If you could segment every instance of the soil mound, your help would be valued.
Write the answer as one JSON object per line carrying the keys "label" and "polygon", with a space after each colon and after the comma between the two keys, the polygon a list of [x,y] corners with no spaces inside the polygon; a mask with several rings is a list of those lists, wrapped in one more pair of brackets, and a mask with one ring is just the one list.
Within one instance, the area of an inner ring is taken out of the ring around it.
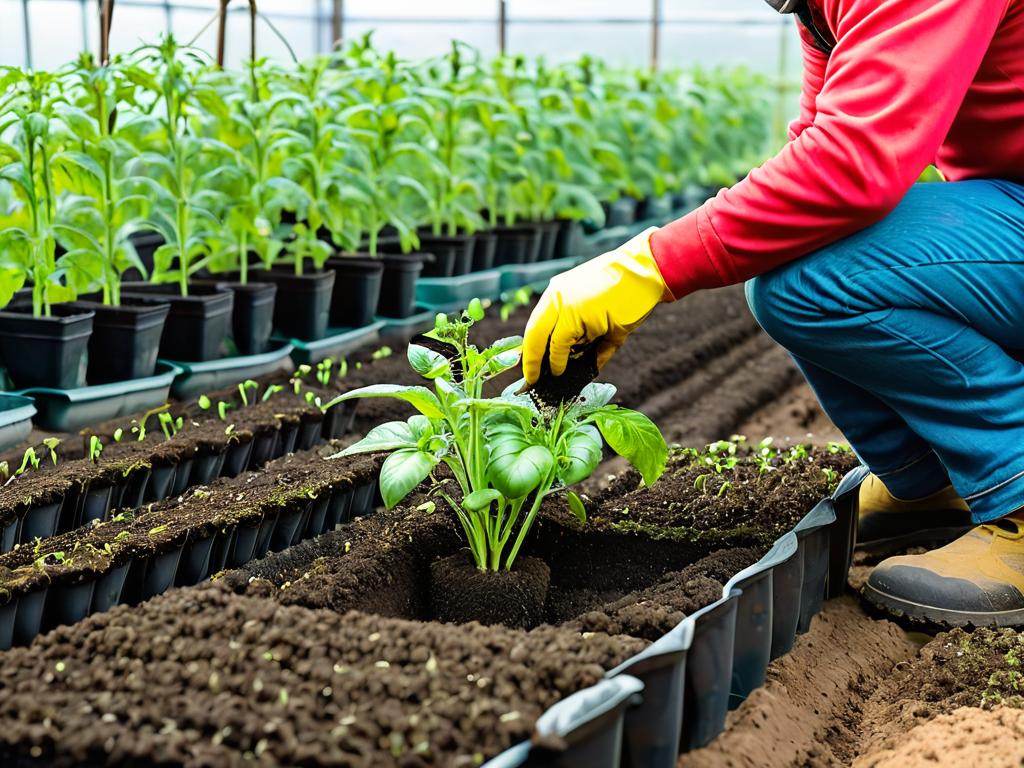
{"label": "soil mound", "polygon": [[850,765],[857,736],[856,731],[864,701],[896,665],[914,656],[917,646],[891,622],[873,620],[865,616],[854,598],[846,597],[829,602],[806,634],[799,637],[791,653],[771,664],[766,686],[757,690],[729,717],[727,730],[706,748],[686,754],[680,759],[679,768],[782,768],[788,766],[825,766]]}

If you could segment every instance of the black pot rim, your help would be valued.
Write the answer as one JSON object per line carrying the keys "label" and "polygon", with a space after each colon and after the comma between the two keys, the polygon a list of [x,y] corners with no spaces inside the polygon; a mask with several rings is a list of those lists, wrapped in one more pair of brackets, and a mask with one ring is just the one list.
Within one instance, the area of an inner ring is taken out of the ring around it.
{"label": "black pot rim", "polygon": [[145,301],[134,295],[121,297],[130,301],[119,305],[110,305],[88,299],[79,299],[68,304],[81,307],[86,310],[94,313],[97,320],[107,317],[124,316],[133,316],[140,320],[144,319],[156,321],[169,313],[171,306],[170,302],[160,301],[151,302]]}
{"label": "black pot rim", "polygon": [[379,258],[375,259],[367,255],[360,254],[351,256],[339,256],[328,259],[325,266],[337,272],[355,272],[373,274],[384,272],[384,263]]}

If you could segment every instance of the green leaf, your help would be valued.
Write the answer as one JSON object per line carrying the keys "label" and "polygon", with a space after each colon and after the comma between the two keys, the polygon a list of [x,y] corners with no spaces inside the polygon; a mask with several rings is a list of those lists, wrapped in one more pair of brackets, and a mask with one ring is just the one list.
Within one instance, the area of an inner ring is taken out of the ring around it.
{"label": "green leaf", "polygon": [[564,443],[564,455],[559,456],[559,466],[557,474],[559,480],[566,485],[572,485],[586,479],[592,475],[601,461],[603,444],[598,429],[591,425],[581,425],[565,436]]}
{"label": "green leaf", "polygon": [[482,303],[479,298],[475,298],[470,301],[467,309],[467,313],[472,320],[477,321],[483,320],[485,315],[484,309]]}
{"label": "green leaf", "polygon": [[387,508],[391,509],[406,497],[413,489],[427,478],[437,461],[432,455],[415,449],[401,449],[390,455],[382,465],[379,483],[382,496]]}
{"label": "green leaf", "polygon": [[496,435],[490,442],[491,454],[487,469],[487,476],[492,485],[502,493],[506,498],[513,499],[524,497],[539,486],[551,471],[554,465],[554,458],[549,450],[543,446],[530,444],[522,434],[517,434],[510,430]]}
{"label": "green leaf", "polygon": [[417,344],[409,344],[407,353],[407,357],[412,368],[420,375],[428,379],[436,379],[450,372],[450,363],[446,357],[435,351]]}
{"label": "green leaf", "polygon": [[648,417],[638,412],[613,406],[609,406],[595,412],[592,416],[605,440],[614,451],[628,460],[640,473],[646,485],[650,486],[660,477],[666,466],[668,450],[665,440],[656,426]]}
{"label": "green leaf", "polygon": [[502,495],[498,490],[491,488],[485,488],[473,492],[464,498],[462,503],[463,507],[470,511],[477,512],[485,508],[502,497]]}
{"label": "green leaf", "polygon": [[340,457],[363,453],[390,451],[417,447],[418,439],[409,423],[399,421],[384,423],[373,428],[363,439],[336,454],[332,458]]}
{"label": "green leaf", "polygon": [[574,491],[567,491],[567,500],[570,511],[579,519],[581,523],[586,523],[587,519],[587,515],[585,507],[579,496]]}
{"label": "green leaf", "polygon": [[443,418],[440,402],[435,394],[423,386],[408,386],[385,384],[364,387],[350,391],[332,400],[324,406],[324,411],[338,403],[354,399],[384,397],[399,399],[409,403],[424,415],[430,418]]}

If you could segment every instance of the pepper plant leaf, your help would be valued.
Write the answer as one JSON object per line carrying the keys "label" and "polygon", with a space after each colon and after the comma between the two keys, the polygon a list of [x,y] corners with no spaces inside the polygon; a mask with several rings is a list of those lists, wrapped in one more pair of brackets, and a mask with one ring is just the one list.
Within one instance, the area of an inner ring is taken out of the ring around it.
{"label": "pepper plant leaf", "polygon": [[450,362],[445,356],[424,346],[411,343],[408,348],[407,355],[411,367],[419,374],[428,379],[436,379],[450,372]]}
{"label": "pepper plant leaf", "polygon": [[381,397],[388,397],[402,400],[409,403],[425,416],[429,418],[443,418],[444,415],[438,397],[425,387],[384,384],[379,384],[356,389],[335,398],[324,406],[325,409],[339,403],[354,399]]}
{"label": "pepper plant leaf", "polygon": [[356,443],[333,455],[331,458],[342,457],[362,453],[389,451],[417,447],[418,439],[411,426],[407,422],[395,421],[379,425],[370,430],[364,438]]}
{"label": "pepper plant leaf", "polygon": [[438,461],[433,455],[416,449],[401,449],[389,455],[382,465],[379,483],[382,497],[387,508],[391,509],[404,499],[414,488],[426,479]]}
{"label": "pepper plant leaf", "polygon": [[668,450],[665,440],[658,429],[648,417],[639,412],[612,406],[607,406],[591,415],[605,440],[614,451],[628,460],[640,473],[646,485],[650,486],[660,477],[666,466]]}
{"label": "pepper plant leaf", "polygon": [[564,438],[564,453],[558,457],[559,461],[558,478],[564,485],[572,485],[582,481],[591,476],[601,461],[603,444],[597,428],[588,424],[579,426]]}
{"label": "pepper plant leaf", "polygon": [[514,499],[522,498],[542,484],[554,466],[554,457],[547,447],[539,445],[531,445],[522,434],[510,430],[495,435],[489,439],[491,453],[487,468],[487,476],[493,486],[507,498]]}

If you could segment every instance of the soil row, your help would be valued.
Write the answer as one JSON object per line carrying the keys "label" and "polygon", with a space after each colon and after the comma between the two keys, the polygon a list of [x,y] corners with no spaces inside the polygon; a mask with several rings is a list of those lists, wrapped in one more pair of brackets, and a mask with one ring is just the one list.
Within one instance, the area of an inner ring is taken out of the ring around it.
{"label": "soil row", "polygon": [[[1,756],[30,765],[33,757],[47,764],[232,765],[237,763],[375,766],[474,765],[529,735],[536,717],[550,704],[597,681],[602,674],[678,623],[685,615],[719,598],[726,579],[758,558],[778,521],[774,508],[763,506],[747,527],[717,536],[653,536],[657,520],[674,521],[659,503],[637,504],[650,528],[630,531],[598,514],[583,527],[559,505],[548,504],[524,552],[544,559],[553,573],[546,625],[527,631],[432,622],[428,591],[430,561],[460,551],[456,524],[440,508],[432,514],[416,510],[413,498],[408,508],[367,517],[223,575],[212,585],[169,593],[129,610],[120,608],[36,639],[32,654],[5,657],[0,696],[38,686],[40,675],[47,687],[30,708],[16,695],[0,710]],[[810,507],[820,499],[818,480],[801,463],[823,474],[814,457],[777,465],[774,470]],[[676,454],[669,478],[679,478],[678,493],[688,500],[708,495],[683,481],[693,455]],[[724,520],[743,516],[725,508],[748,503],[747,496],[713,495]],[[736,483],[758,485],[773,473],[761,473]],[[624,480],[618,485],[622,499],[638,492]],[[144,698],[151,690],[161,690],[159,707]],[[608,494],[601,505],[622,502]],[[713,551],[727,539],[731,549]],[[122,684],[129,669],[132,686]]]}
{"label": "soil row", "polygon": [[0,621],[0,644],[28,643],[41,629],[75,621],[120,602],[137,603],[178,584],[194,584],[227,567],[237,567],[252,559],[321,533],[372,509],[379,458],[363,456],[329,461],[317,450],[291,454],[268,465],[264,471],[219,479],[207,486],[196,486],[180,496],[138,508],[119,511],[105,521],[97,521],[64,534],[40,540],[0,556],[0,594],[5,604]]}

